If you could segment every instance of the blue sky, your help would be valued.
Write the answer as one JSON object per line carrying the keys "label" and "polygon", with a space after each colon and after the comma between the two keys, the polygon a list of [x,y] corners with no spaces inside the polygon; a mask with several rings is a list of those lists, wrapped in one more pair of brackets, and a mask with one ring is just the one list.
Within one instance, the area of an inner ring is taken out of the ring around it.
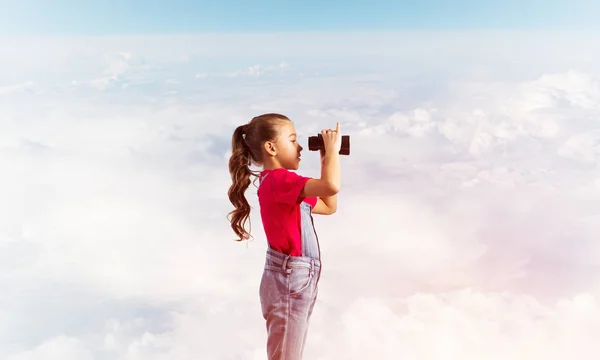
{"label": "blue sky", "polygon": [[59,0],[55,1],[33,0],[10,1],[0,0],[0,34],[112,34],[135,33],[175,33],[265,31],[380,30],[401,29],[524,29],[589,28],[593,26],[600,8],[591,1],[547,1],[535,0],[525,1],[511,0],[486,2],[471,0],[448,1],[436,0],[409,1],[375,0],[324,1],[310,0],[291,2],[266,0],[202,1],[181,0],[159,1],[125,1],[121,0],[87,1]]}

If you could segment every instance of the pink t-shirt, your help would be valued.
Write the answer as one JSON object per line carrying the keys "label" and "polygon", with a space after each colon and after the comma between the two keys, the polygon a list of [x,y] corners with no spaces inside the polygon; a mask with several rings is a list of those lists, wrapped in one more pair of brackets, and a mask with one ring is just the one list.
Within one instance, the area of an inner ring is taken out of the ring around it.
{"label": "pink t-shirt", "polygon": [[317,197],[311,197],[303,198],[299,195],[306,182],[312,177],[305,177],[283,168],[261,171],[261,182],[258,191],[258,196],[262,221],[268,243],[276,251],[293,256],[302,256],[302,248],[300,208],[300,202],[307,202],[313,209],[317,202]]}

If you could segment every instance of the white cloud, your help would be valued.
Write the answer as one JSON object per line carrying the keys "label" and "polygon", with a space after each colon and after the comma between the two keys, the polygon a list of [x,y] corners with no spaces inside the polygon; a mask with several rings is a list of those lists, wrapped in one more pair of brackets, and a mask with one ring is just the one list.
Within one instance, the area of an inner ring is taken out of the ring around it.
{"label": "white cloud", "polygon": [[18,354],[9,356],[7,360],[90,360],[94,359],[93,353],[82,344],[78,339],[64,336],[60,336],[46,341],[32,350],[28,350]]}
{"label": "white cloud", "polygon": [[8,85],[0,86],[0,96],[9,94],[14,93],[18,93],[30,91],[34,88],[34,84],[32,81],[28,81],[23,83],[15,85]]}
{"label": "white cloud", "polygon": [[[306,138],[340,121],[345,134],[351,135],[351,156],[342,158],[343,182],[338,211],[333,217],[314,217],[322,244],[324,270],[306,351],[308,359],[477,359],[588,358],[599,351],[593,337],[600,329],[599,292],[600,248],[597,244],[600,191],[598,132],[600,93],[594,52],[564,43],[566,50],[555,54],[556,43],[512,35],[514,43],[490,33],[483,44],[476,34],[353,35],[352,47],[343,46],[340,35],[322,35],[322,39],[291,34],[285,44],[268,34],[249,43],[249,36],[217,37],[93,38],[82,42],[48,38],[48,43],[30,39],[22,44],[21,62],[6,58],[0,74],[5,81],[0,89],[0,165],[6,175],[1,180],[0,238],[0,292],[10,296],[0,297],[0,359],[198,359],[264,359],[266,333],[257,298],[265,245],[254,186],[248,191],[255,242],[238,245],[224,215],[231,210],[226,194],[230,182],[227,165],[232,130],[261,112],[282,112],[292,117],[306,149]],[[300,173],[319,177],[318,155],[305,153]],[[483,51],[489,46],[504,46],[502,53]],[[399,55],[386,42],[405,45]],[[216,48],[209,55],[193,49]]]}
{"label": "white cloud", "polygon": [[545,74],[535,81],[524,85],[524,90],[530,98],[526,100],[530,100],[529,109],[531,110],[539,108],[551,107],[555,104],[558,105],[561,100],[566,100],[569,105],[589,109],[598,109],[600,106],[600,82],[596,79],[588,74],[578,71],[570,70],[563,73]]}
{"label": "white cloud", "polygon": [[228,77],[247,76],[254,77],[258,77],[264,74],[265,69],[264,71],[261,65],[256,64],[258,65],[255,65],[249,66],[246,70],[238,71],[227,74]]}
{"label": "white cloud", "polygon": [[151,82],[152,72],[153,69],[146,64],[143,58],[130,52],[119,52],[115,53],[105,53],[103,57],[105,68],[101,76],[93,79],[84,81],[76,80],[72,81],[72,85],[88,85],[98,90],[105,91],[115,87],[126,87],[132,84]]}
{"label": "white cloud", "polygon": [[[256,78],[264,76],[265,74],[282,71],[290,67],[286,62],[282,61],[279,65],[273,66],[265,66],[258,64],[252,65],[243,70],[239,70],[223,74],[222,76],[234,78],[239,77],[251,77]],[[207,74],[200,74],[200,78],[205,78]],[[220,76],[217,73],[216,76]]]}
{"label": "white cloud", "polygon": [[571,160],[577,162],[594,165],[600,163],[600,131],[591,131],[586,133],[573,135],[559,148],[558,153],[563,156],[567,157]]}
{"label": "white cloud", "polygon": [[[321,337],[313,336],[310,343],[319,343],[325,350],[321,352],[312,351],[306,355],[322,359],[360,359],[366,356],[381,359],[480,359],[537,359],[592,358],[600,349],[592,335],[600,325],[600,316],[596,298],[586,294],[577,295],[570,299],[564,299],[553,305],[543,305],[531,297],[506,294],[484,294],[468,290],[443,294],[416,294],[401,300],[384,300],[380,298],[359,298],[344,310],[337,324],[320,333]],[[345,339],[361,339],[346,342],[344,347],[334,347]]]}

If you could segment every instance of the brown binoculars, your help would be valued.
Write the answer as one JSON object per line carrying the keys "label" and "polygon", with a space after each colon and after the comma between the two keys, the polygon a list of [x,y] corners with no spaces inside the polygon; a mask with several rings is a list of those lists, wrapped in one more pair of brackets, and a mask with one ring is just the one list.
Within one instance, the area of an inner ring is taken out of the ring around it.
{"label": "brown binoculars", "polygon": [[[310,136],[308,139],[308,146],[310,151],[318,151],[322,149],[325,150],[322,134],[318,134],[317,136]],[[341,148],[339,154],[342,155],[350,155],[350,139],[349,135],[343,135],[341,138],[342,142],[341,143]]]}

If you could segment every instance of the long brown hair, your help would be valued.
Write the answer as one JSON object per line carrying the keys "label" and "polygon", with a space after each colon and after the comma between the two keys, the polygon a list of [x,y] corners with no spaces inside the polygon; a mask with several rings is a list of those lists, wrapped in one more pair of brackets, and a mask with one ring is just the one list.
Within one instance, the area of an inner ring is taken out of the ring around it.
{"label": "long brown hair", "polygon": [[249,240],[252,236],[250,223],[250,231],[246,231],[245,224],[249,219],[251,208],[245,196],[245,192],[248,188],[250,184],[250,176],[254,176],[258,179],[260,173],[250,169],[250,164],[263,165],[263,146],[266,141],[275,141],[278,135],[278,123],[281,121],[291,121],[288,117],[275,113],[269,113],[255,117],[248,123],[237,127],[234,132],[232,138],[232,154],[229,160],[229,171],[233,182],[228,191],[228,196],[235,209],[228,214],[227,217],[235,234],[240,238],[235,241]]}

